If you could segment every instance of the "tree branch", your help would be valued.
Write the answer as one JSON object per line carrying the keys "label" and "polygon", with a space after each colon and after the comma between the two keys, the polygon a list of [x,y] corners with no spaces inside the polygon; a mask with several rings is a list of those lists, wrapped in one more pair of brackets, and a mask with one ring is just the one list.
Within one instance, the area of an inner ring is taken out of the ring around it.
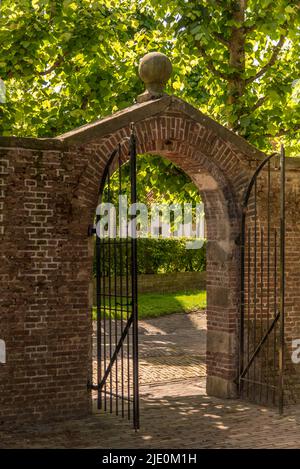
{"label": "tree branch", "polygon": [[229,47],[230,43],[230,41],[225,39],[222,35],[216,32],[214,32],[213,35],[217,41],[223,44],[224,46]]}
{"label": "tree branch", "polygon": [[250,112],[254,112],[257,109],[262,106],[262,105],[265,101],[268,98],[265,96],[261,97],[260,97],[254,105],[250,108]]}
{"label": "tree branch", "polygon": [[[250,114],[263,105],[263,104],[267,98],[268,97],[264,96],[260,98],[259,98],[255,104],[250,108],[247,109],[248,113],[249,114]],[[241,127],[240,124],[238,124],[234,126],[232,130],[234,131],[238,131]]]}
{"label": "tree branch", "polygon": [[300,130],[300,124],[297,124],[292,127],[288,129],[282,129],[278,131],[275,135],[269,134],[265,134],[265,137],[269,137],[271,138],[283,136],[288,134],[292,132],[296,132]]}
{"label": "tree branch", "polygon": [[63,63],[67,54],[65,54],[63,55],[58,57],[56,61],[55,61],[53,65],[44,71],[39,73],[40,76],[45,76],[51,73]]}
{"label": "tree branch", "polygon": [[250,32],[255,31],[257,28],[257,23],[252,24],[254,25],[248,26],[242,26],[243,33],[246,35],[247,34]]}
{"label": "tree branch", "polygon": [[270,59],[267,63],[267,64],[262,67],[255,75],[245,80],[246,85],[254,81],[264,75],[269,68],[273,66],[277,59],[283,45],[285,41],[285,36],[281,35],[279,40],[277,44],[276,44],[274,48]]}
{"label": "tree branch", "polygon": [[216,6],[214,5],[222,6],[223,8],[222,0],[210,0],[211,6]]}
{"label": "tree branch", "polygon": [[217,69],[216,68],[212,60],[207,54],[203,46],[199,43],[197,43],[197,47],[203,58],[205,59],[207,67],[214,75],[220,78],[222,78],[228,81],[230,80],[230,76],[222,72]]}
{"label": "tree branch", "polygon": [[89,101],[89,93],[84,96],[83,97],[81,103],[81,109],[84,110],[86,109]]}

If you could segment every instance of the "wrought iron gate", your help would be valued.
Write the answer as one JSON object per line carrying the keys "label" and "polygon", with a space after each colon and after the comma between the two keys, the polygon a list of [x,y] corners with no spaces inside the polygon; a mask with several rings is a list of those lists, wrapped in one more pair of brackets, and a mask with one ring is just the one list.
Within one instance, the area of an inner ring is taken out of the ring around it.
{"label": "wrought iron gate", "polygon": [[[243,204],[241,249],[241,300],[239,374],[238,381],[240,397],[260,403],[278,405],[281,414],[283,410],[284,342],[285,288],[285,149],[281,146],[281,154],[273,154],[264,159],[255,172],[245,193]],[[274,177],[276,186],[272,185]],[[280,161],[278,166],[278,157]]]}
{"label": "wrought iron gate", "polygon": [[[127,222],[124,230],[124,226],[117,229],[110,226],[105,236],[100,235],[101,214],[97,210],[96,221],[96,227],[92,231],[96,236],[95,254],[96,274],[97,350],[97,383],[91,386],[97,393],[98,408],[133,420],[133,425],[136,431],[139,427],[139,389],[138,366],[138,317],[137,294],[137,250],[135,230],[135,223],[131,223],[131,231],[129,232]],[[127,189],[131,204],[136,203],[136,139],[132,125],[131,137],[124,139],[111,154],[101,182],[99,203],[103,203],[118,205],[120,195],[126,195]],[[124,169],[130,172],[130,187],[123,187],[123,173]],[[127,151],[128,146],[129,163],[124,165],[123,153]],[[112,177],[117,178],[117,188],[112,189],[111,184]]]}

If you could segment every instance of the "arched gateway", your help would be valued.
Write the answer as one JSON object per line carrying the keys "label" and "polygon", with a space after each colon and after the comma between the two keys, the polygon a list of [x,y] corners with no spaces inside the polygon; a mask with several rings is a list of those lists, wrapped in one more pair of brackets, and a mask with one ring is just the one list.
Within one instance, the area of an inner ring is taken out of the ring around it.
{"label": "arched gateway", "polygon": [[[91,394],[86,385],[91,381],[91,316],[93,244],[88,236],[88,228],[93,222],[99,194],[99,188],[109,156],[123,139],[130,136],[130,124],[134,123],[138,154],[158,154],[169,159],[185,171],[199,190],[204,201],[208,240],[207,255],[207,393],[224,398],[237,396],[238,361],[240,338],[239,330],[241,277],[241,220],[244,194],[253,173],[265,156],[240,137],[220,125],[177,97],[165,95],[152,82],[147,92],[131,107],[53,139],[10,138],[0,137],[0,147],[2,166],[1,220],[1,287],[2,305],[0,337],[6,344],[6,362],[0,364],[0,421],[57,418],[84,415],[91,410]],[[293,289],[298,283],[300,261],[291,255],[287,262],[287,271],[291,283],[287,285],[289,324],[287,350],[292,349],[291,340],[300,337],[299,295]],[[288,226],[287,247],[300,248],[299,225],[299,208],[297,197],[299,193],[299,164],[287,163],[288,183],[292,189],[287,202],[291,220]],[[260,184],[257,197],[264,201],[264,184]],[[272,195],[278,192],[278,178],[274,177]],[[265,221],[264,213],[257,211],[261,226]],[[293,365],[294,380],[299,383],[297,367]],[[269,169],[275,173],[273,162]]]}

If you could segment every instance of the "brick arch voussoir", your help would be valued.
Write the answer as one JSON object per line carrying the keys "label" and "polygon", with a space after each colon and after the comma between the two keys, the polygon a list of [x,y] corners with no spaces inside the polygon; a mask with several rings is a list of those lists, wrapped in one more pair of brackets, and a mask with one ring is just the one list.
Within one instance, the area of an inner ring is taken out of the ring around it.
{"label": "brick arch voussoir", "polygon": [[[240,181],[242,177],[240,159],[225,142],[221,141],[211,130],[196,122],[179,114],[158,115],[135,124],[135,129],[138,145],[137,149],[139,154],[152,153],[166,157],[183,169],[196,184],[206,204],[207,217],[218,219],[219,213],[216,209],[216,205],[211,203],[213,196],[217,201],[219,209],[228,214],[229,223],[231,226],[240,211]],[[81,178],[78,197],[90,220],[93,218],[98,199],[100,184],[105,167],[112,151],[122,142],[122,160],[128,159],[128,140],[130,133],[130,122],[128,125],[105,137],[88,144],[84,149],[89,153],[87,166]],[[195,179],[195,174],[208,174],[215,182],[217,187],[214,191],[202,189],[200,181]]]}
{"label": "brick arch voussoir", "polygon": [[230,143],[223,140],[215,134],[212,130],[193,120],[184,116],[172,113],[172,114],[161,115],[150,118],[136,124],[136,129],[137,133],[140,138],[140,145],[141,153],[146,153],[148,149],[155,145],[159,151],[170,151],[181,155],[187,142],[189,146],[189,152],[184,156],[191,156],[195,149],[200,149],[207,160],[213,160],[216,164],[231,183],[235,191],[239,194],[241,188],[240,181],[245,178],[248,179],[248,172],[241,154],[237,151],[234,151]]}

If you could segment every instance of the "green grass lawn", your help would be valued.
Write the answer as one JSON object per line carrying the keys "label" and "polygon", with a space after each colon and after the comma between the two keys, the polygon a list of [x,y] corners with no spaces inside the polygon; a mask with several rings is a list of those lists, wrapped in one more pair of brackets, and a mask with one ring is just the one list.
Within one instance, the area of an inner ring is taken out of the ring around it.
{"label": "green grass lawn", "polygon": [[[146,318],[152,318],[175,313],[181,313],[194,311],[206,308],[206,293],[205,289],[200,291],[184,291],[180,292],[163,294],[159,293],[148,293],[140,294],[138,298],[139,316],[141,319]],[[112,302],[111,304],[112,308],[112,317],[115,318],[115,313]],[[96,319],[96,306],[93,309],[93,318]],[[120,319],[120,313],[117,311],[117,318]],[[107,310],[106,316],[109,315]],[[123,306],[123,310],[125,310],[125,306]],[[109,307],[108,302],[106,307]]]}

